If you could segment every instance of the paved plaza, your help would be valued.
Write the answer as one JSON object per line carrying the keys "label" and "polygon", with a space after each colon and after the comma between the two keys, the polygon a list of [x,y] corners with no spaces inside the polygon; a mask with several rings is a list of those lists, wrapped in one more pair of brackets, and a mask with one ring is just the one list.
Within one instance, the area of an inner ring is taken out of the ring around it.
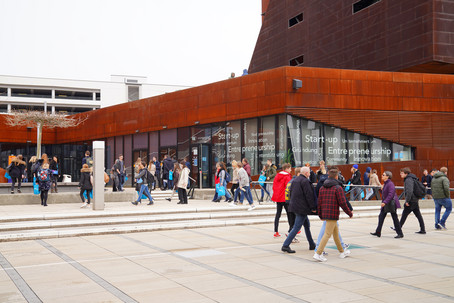
{"label": "paved plaza", "polygon": [[[381,239],[368,234],[376,229],[377,217],[364,217],[340,220],[340,229],[345,242],[351,245],[351,256],[345,259],[339,259],[332,240],[328,243],[327,263],[318,263],[312,259],[313,251],[309,251],[304,236],[299,236],[300,243],[291,244],[296,254],[284,254],[280,250],[284,238],[273,239],[273,224],[263,224],[89,236],[21,241],[0,243],[0,302],[226,302],[446,302],[454,301],[454,230],[437,231],[432,228],[433,214],[428,212],[424,216],[428,233],[424,235],[414,234],[418,229],[417,219],[411,214],[403,230],[405,235],[404,239],[393,239],[395,233],[388,227],[393,224],[389,215],[386,219]],[[0,206],[0,215],[30,214],[44,211],[39,205],[23,206]],[[50,205],[45,209],[46,213],[81,212],[75,204]],[[107,209],[132,209],[127,203],[107,204]],[[313,236],[316,237],[321,226],[321,220],[311,220]],[[279,227],[282,235],[288,225],[283,221]],[[159,207],[178,207],[174,204],[163,204]]]}

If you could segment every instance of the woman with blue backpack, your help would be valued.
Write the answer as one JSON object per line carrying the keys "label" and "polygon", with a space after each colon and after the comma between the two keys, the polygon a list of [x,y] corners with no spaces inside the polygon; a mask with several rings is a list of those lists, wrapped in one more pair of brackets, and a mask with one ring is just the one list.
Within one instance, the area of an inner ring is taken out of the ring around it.
{"label": "woman with blue backpack", "polygon": [[38,178],[40,194],[41,201],[41,205],[46,206],[47,206],[48,192],[51,186],[51,172],[49,169],[49,163],[43,163],[41,167],[38,170]]}

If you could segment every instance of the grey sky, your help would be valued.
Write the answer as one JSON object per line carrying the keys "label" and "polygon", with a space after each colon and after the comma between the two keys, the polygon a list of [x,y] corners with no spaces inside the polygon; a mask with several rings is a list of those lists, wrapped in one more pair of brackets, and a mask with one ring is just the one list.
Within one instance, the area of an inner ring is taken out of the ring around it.
{"label": "grey sky", "polygon": [[159,0],[130,0],[126,1],[112,0],[0,0],[0,74],[7,75],[99,80],[110,80],[110,74],[123,74],[141,76],[147,76],[149,83],[165,84],[200,85],[226,79],[233,72],[240,76],[243,69],[248,67],[261,25],[261,0],[175,0],[171,1]]}

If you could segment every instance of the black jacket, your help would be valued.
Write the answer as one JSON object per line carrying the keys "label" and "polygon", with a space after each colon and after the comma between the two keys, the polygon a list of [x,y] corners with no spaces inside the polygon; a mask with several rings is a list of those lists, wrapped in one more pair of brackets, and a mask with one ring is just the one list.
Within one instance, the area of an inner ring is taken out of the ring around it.
{"label": "black jacket", "polygon": [[9,173],[10,176],[16,178],[22,178],[23,173],[24,175],[25,167],[26,163],[24,161],[17,159],[13,159],[11,163],[11,167]]}
{"label": "black jacket", "polygon": [[303,175],[298,175],[292,182],[290,194],[289,211],[298,214],[303,215],[307,215],[316,214],[316,212],[312,212],[312,210],[316,211],[317,207],[316,200],[313,187],[310,181]]}
{"label": "black jacket", "polygon": [[93,187],[91,183],[91,169],[89,168],[82,168],[81,171],[81,175],[79,183],[79,186],[80,188],[85,190],[86,189],[91,190]]}
{"label": "black jacket", "polygon": [[319,192],[320,190],[323,185],[323,184],[328,178],[328,174],[320,174],[319,180],[315,189],[316,195],[318,198]]}
{"label": "black jacket", "polygon": [[411,173],[407,175],[407,176],[404,180],[405,203],[418,203],[419,199],[414,196],[414,182],[418,180],[419,180],[417,176]]}
{"label": "black jacket", "polygon": [[362,185],[361,180],[361,174],[359,170],[356,170],[356,171],[353,175],[351,179],[349,181],[352,183],[350,184],[358,185]]}
{"label": "black jacket", "polygon": [[168,174],[169,171],[173,171],[174,165],[174,163],[171,158],[167,158],[163,160],[163,172],[164,174]]}

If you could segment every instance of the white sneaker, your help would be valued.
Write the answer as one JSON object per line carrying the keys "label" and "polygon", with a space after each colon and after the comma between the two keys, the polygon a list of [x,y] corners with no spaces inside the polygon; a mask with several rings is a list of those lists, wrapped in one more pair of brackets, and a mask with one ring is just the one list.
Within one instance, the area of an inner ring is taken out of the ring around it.
{"label": "white sneaker", "polygon": [[349,250],[344,250],[344,252],[340,253],[339,258],[343,259],[344,258],[348,257],[351,253],[351,251]]}
{"label": "white sneaker", "polygon": [[322,262],[326,262],[328,260],[322,255],[317,254],[317,251],[316,253],[315,251],[313,258],[318,261]]}
{"label": "white sneaker", "polygon": [[251,205],[248,209],[248,211],[251,211],[255,209],[257,207],[255,205]]}
{"label": "white sneaker", "polygon": [[88,205],[87,202],[83,202],[85,203],[79,208],[84,208]]}

